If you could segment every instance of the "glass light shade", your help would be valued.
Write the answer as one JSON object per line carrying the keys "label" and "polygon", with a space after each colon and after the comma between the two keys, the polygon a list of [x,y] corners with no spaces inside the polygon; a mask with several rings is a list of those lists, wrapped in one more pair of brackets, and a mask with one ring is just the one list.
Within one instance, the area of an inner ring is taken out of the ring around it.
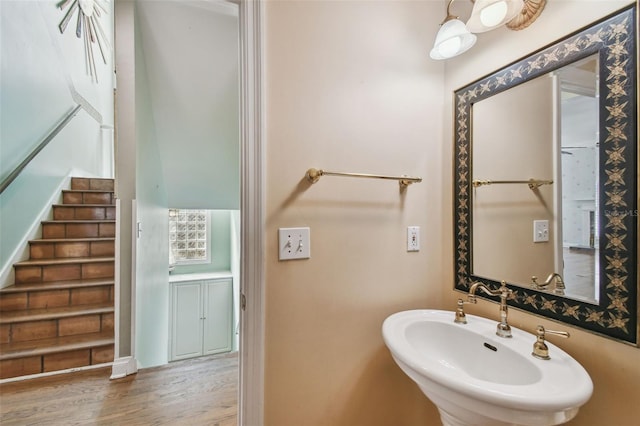
{"label": "glass light shade", "polygon": [[516,15],[522,11],[524,4],[524,0],[475,0],[471,15],[467,23],[467,28],[473,33],[485,32],[499,27],[512,20]]}
{"label": "glass light shade", "polygon": [[481,10],[480,15],[480,21],[484,26],[489,27],[494,27],[500,23],[507,15],[508,8],[506,2],[502,1],[499,1],[488,6]]}
{"label": "glass light shade", "polygon": [[475,44],[477,37],[469,32],[463,22],[457,19],[451,19],[443,23],[437,34],[434,46],[430,53],[430,58],[437,60],[447,59],[458,55],[466,51]]}

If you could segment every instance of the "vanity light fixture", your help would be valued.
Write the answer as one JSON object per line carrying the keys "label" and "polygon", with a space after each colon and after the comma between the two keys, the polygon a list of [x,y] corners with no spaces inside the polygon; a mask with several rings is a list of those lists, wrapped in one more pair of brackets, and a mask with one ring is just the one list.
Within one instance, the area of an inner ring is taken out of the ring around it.
{"label": "vanity light fixture", "polygon": [[441,24],[435,40],[434,46],[430,53],[431,58],[437,60],[452,58],[465,52],[475,44],[477,37],[474,33],[486,32],[500,27],[504,25],[513,30],[521,30],[530,25],[541,14],[547,0],[471,0],[474,5],[469,19],[465,25],[459,18],[450,13],[450,7],[454,0],[449,0],[447,6],[447,16]]}
{"label": "vanity light fixture", "polygon": [[447,59],[461,54],[468,50],[475,44],[477,37],[468,30],[466,25],[455,16],[450,13],[450,7],[454,0],[449,0],[447,7],[447,16],[441,24],[435,40],[434,46],[430,52],[430,58],[437,60]]}

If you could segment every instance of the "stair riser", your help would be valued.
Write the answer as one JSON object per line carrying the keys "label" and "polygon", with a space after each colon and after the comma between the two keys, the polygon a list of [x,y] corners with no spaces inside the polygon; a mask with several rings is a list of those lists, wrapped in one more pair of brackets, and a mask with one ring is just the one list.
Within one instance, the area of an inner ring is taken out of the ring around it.
{"label": "stair riser", "polygon": [[40,356],[34,356],[0,361],[0,379],[22,376],[66,369],[71,368],[76,368],[112,362],[114,358],[114,345],[102,346],[56,353]]}
{"label": "stair riser", "polygon": [[94,223],[42,223],[42,239],[48,239],[77,238],[111,238],[115,237],[115,222],[98,222]]}
{"label": "stair riser", "polygon": [[0,344],[4,344],[9,342],[10,337],[10,325],[8,324],[4,324],[0,325]]}
{"label": "stair riser", "polygon": [[113,193],[109,192],[67,191],[63,191],[63,204],[96,204],[115,205],[115,198]]}
{"label": "stair riser", "polygon": [[79,306],[83,305],[107,303],[114,301],[114,285],[102,285],[104,286],[85,287],[66,289],[27,291],[8,294],[3,295],[0,299],[0,312],[16,311],[26,309],[51,308]]}
{"label": "stair riser", "polygon": [[39,240],[39,242],[30,242],[30,259],[43,259],[66,258],[91,257],[114,256],[115,252],[115,244],[113,240],[109,241],[94,241],[72,242],[48,242]]}
{"label": "stair riser", "polygon": [[68,336],[100,332],[103,331],[113,331],[114,323],[114,315],[111,311],[107,313],[83,315],[54,319],[35,321],[18,322],[9,324],[2,324],[9,326],[7,343],[13,343]]}
{"label": "stair riser", "polygon": [[114,191],[114,179],[86,178],[71,178],[71,188],[74,190],[93,190]]}
{"label": "stair riser", "polygon": [[5,311],[14,311],[24,309],[27,305],[27,292],[21,292],[19,293],[11,293],[3,294],[0,298],[0,312]]}
{"label": "stair riser", "polygon": [[53,211],[53,220],[115,220],[115,206],[95,207],[62,206],[54,206]]}
{"label": "stair riser", "polygon": [[114,261],[108,261],[106,262],[98,262],[69,264],[34,266],[26,266],[14,265],[15,273],[15,281],[16,285],[26,283],[46,282],[98,278],[110,278],[114,276]]}

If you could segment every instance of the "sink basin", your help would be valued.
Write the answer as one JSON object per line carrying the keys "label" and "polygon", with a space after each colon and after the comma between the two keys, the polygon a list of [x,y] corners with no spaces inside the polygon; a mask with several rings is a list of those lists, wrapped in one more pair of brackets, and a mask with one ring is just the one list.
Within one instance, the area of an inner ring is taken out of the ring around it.
{"label": "sink basin", "polygon": [[537,336],[512,327],[512,338],[502,338],[495,334],[497,321],[467,314],[467,324],[454,324],[455,312],[438,310],[412,310],[393,314],[384,321],[382,331],[384,340],[397,364],[420,388],[427,397],[438,407],[443,425],[448,426],[477,425],[554,425],[566,422],[574,417],[580,408],[592,395],[593,385],[589,375],[579,363],[564,351],[547,341],[551,360],[541,360],[530,355]]}

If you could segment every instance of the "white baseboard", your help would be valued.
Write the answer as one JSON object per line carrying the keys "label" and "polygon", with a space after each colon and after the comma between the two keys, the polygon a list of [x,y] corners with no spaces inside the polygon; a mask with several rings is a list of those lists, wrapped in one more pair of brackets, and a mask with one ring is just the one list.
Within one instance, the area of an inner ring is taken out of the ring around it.
{"label": "white baseboard", "polygon": [[67,369],[29,375],[9,378],[4,379],[0,380],[0,384],[22,381],[27,380],[52,376],[78,372],[91,370],[105,368],[113,364],[109,362],[110,363],[104,363],[81,367],[76,367]]}
{"label": "white baseboard", "polygon": [[134,374],[138,372],[137,361],[131,356],[119,358],[114,360],[112,366],[112,374],[110,379],[117,379],[122,378],[128,375]]}

